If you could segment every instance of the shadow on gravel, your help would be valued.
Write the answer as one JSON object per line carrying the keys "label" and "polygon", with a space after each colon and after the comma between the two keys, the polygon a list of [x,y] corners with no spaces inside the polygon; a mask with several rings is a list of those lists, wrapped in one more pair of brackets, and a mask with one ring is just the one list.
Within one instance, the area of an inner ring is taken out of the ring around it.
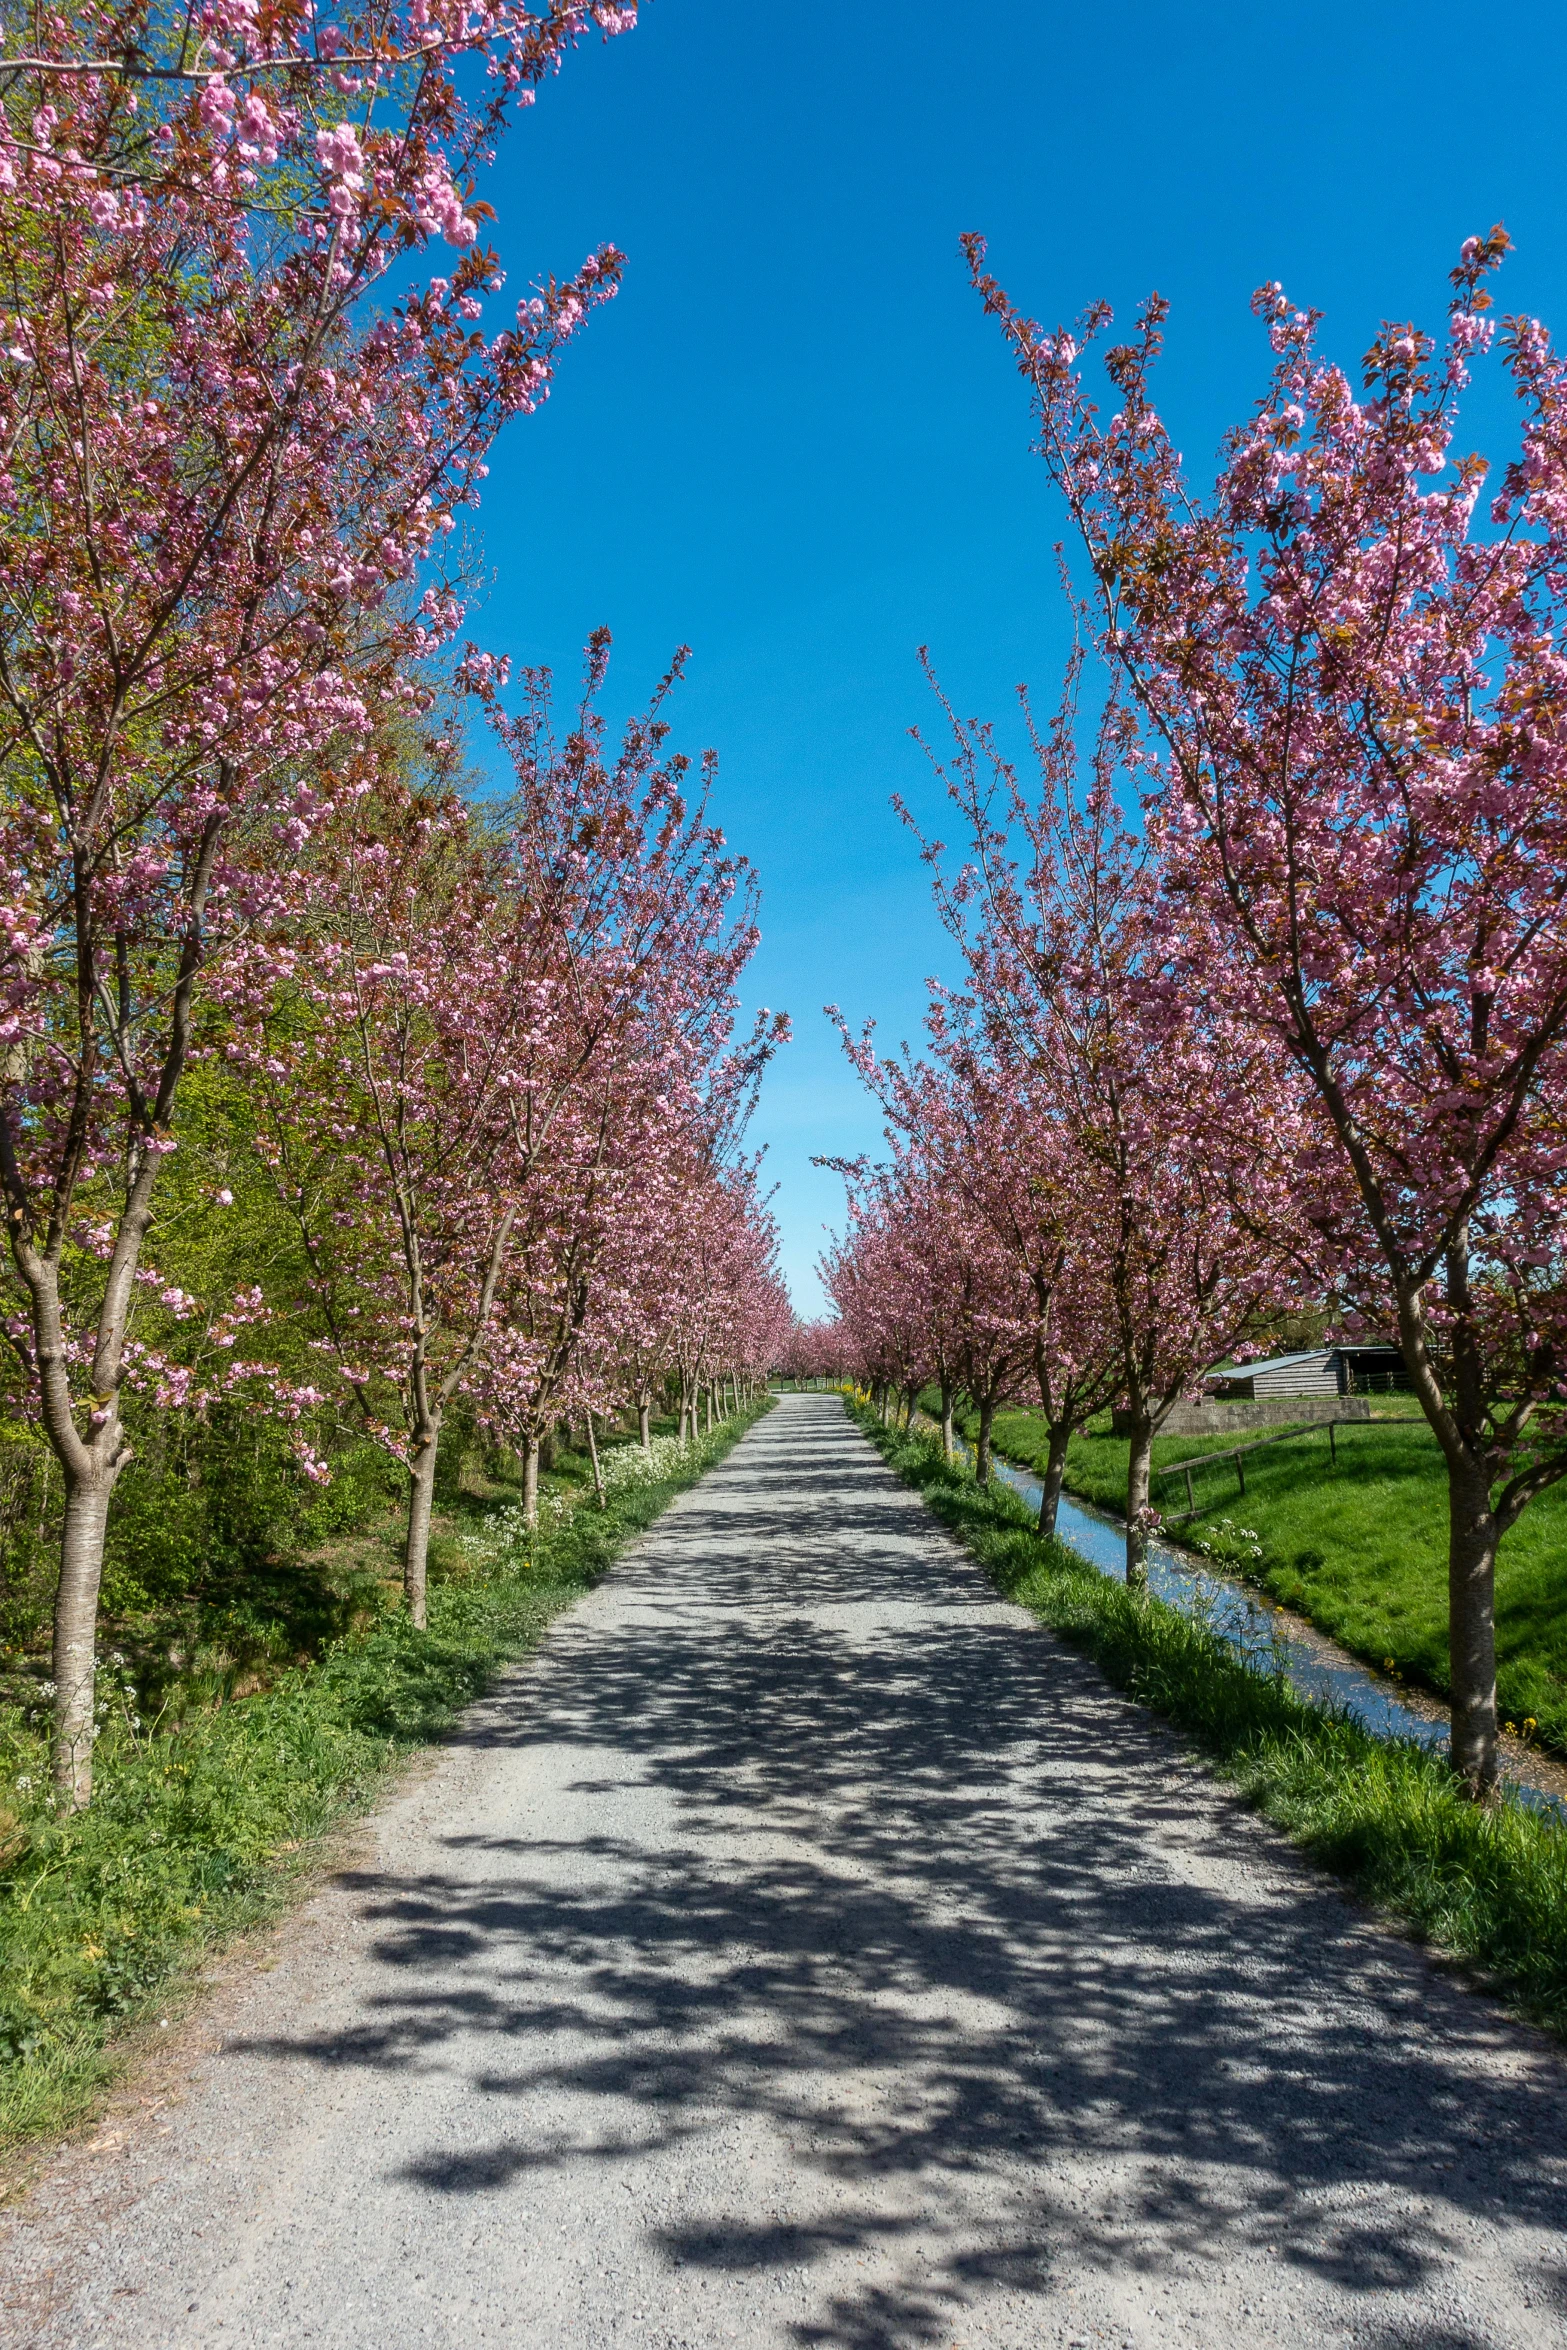
{"label": "shadow on gravel", "polygon": [[[380,1928],[378,1998],[355,2034],[272,2046],[328,2065],[423,2069],[442,2059],[468,2077],[495,2143],[429,2151],[410,2174],[449,2196],[492,2196],[522,2174],[569,2159],[591,2210],[595,2154],[622,2163],[734,2115],[764,2115],[791,2148],[803,2204],[825,2174],[839,2201],[828,2224],[735,2209],[660,2231],[669,2263],[710,2272],[778,2272],[901,2245],[901,2274],[824,2300],[797,2341],[851,2350],[949,2343],[961,2309],[996,2288],[1047,2309],[1057,2261],[1097,2264],[1134,2287],[1257,2252],[1362,2297],[1358,2342],[1404,2343],[1396,2304],[1469,2252],[1475,2222],[1567,2234],[1567,2129],[1555,2057],[1486,2079],[1487,2052],[1517,2040],[1477,1998],[1383,1938],[1265,1835],[1255,1837],[1256,1899],[1236,1897],[1229,1807],[1196,1801],[1175,1740],[1107,1688],[1090,1666],[1012,1621],[827,1400],[810,1398],[811,1440],[773,1414],[618,1582],[630,1618],[567,1621],[548,1660],[469,1716],[465,1736],[490,1746],[583,1749],[577,1794],[624,1788],[624,1834],[447,1840],[450,1866],[421,1879],[350,1878]],[[938,1621],[813,1622],[810,1610],[893,1599],[939,1610]],[[1567,2312],[1560,2266],[1532,2282],[1542,2320]],[[1482,2350],[1467,2333],[1420,2328],[1425,2350]]]}

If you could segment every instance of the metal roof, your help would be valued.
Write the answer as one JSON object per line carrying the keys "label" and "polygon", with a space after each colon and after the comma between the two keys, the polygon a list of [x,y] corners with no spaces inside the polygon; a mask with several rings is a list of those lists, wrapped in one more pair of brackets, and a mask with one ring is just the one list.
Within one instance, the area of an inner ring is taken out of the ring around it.
{"label": "metal roof", "polygon": [[1232,1363],[1217,1367],[1209,1376],[1229,1380],[1235,1380],[1307,1362],[1327,1362],[1337,1355],[1376,1353],[1398,1354],[1398,1347],[1386,1341],[1369,1341],[1361,1343],[1342,1341],[1332,1345],[1288,1353],[1238,1364]]}

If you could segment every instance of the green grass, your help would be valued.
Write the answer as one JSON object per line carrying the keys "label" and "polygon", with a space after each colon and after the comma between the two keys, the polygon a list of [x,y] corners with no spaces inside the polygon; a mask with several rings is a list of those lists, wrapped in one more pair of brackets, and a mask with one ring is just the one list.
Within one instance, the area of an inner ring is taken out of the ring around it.
{"label": "green grass", "polygon": [[1280,1678],[1250,1669],[1211,1631],[1151,1596],[1132,1594],[1059,1542],[1041,1540],[1024,1505],[1005,1486],[978,1487],[967,1469],[943,1463],[934,1441],[886,1432],[868,1410],[854,1417],[890,1464],[960,1538],[1000,1589],[1093,1658],[1111,1681],[1179,1727],[1246,1798],[1316,1858],[1422,1939],[1455,1957],[1534,2018],[1567,2037],[1567,1832],[1508,1798],[1492,1809],[1470,1803],[1441,1760],[1409,1744],[1378,1740],[1352,1722],[1304,1702]]}
{"label": "green grass", "polygon": [[402,1756],[441,1734],[502,1663],[528,1649],[551,1619],[600,1577],[624,1545],[734,1442],[755,1413],[731,1421],[704,1440],[686,1467],[660,1482],[617,1489],[604,1513],[580,1498],[579,1463],[567,1462],[537,1540],[523,1547],[499,1515],[488,1538],[475,1518],[475,1539],[443,1538],[423,1634],[396,1613],[333,1642],[315,1663],[282,1672],[263,1692],[188,1715],[172,1733],[132,1742],[127,1723],[110,1715],[99,1742],[94,1803],[84,1814],[57,1817],[47,1805],[43,1735],[14,1708],[0,1723],[0,2148],[64,2127],[88,2111],[114,2066],[110,2039],[214,1945],[272,1912],[310,1863],[312,1843],[347,1814],[368,1804]]}
{"label": "green grass", "polygon": [[[1198,1540],[1225,1516],[1256,1531],[1264,1554],[1251,1579],[1375,1667],[1391,1658],[1401,1674],[1443,1695],[1448,1691],[1446,1467],[1428,1426],[1405,1413],[1336,1430],[1337,1469],[1322,1429],[1246,1456],[1243,1499],[1232,1462],[1218,1462],[1193,1477],[1199,1514],[1170,1529],[1179,1540]],[[1563,1483],[1534,1503],[1500,1544],[1497,1580],[1498,1689],[1504,1713],[1515,1722],[1534,1717],[1542,1744],[1567,1749],[1567,1486]],[[1073,1438],[1065,1478],[1070,1492],[1112,1511],[1124,1512],[1128,1445],[1105,1430]],[[999,1452],[1027,1467],[1043,1463],[1046,1430],[1037,1411],[998,1413],[994,1438]],[[1217,1452],[1237,1440],[1223,1436],[1174,1436],[1155,1440],[1154,1467]],[[1171,1514],[1187,1508],[1184,1481],[1155,1477],[1153,1503]],[[1243,1431],[1239,1442],[1274,1431]]]}

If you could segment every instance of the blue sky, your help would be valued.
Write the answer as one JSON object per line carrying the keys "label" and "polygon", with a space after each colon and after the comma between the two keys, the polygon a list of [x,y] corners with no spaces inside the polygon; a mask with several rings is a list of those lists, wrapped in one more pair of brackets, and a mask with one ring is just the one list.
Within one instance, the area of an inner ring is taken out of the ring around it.
{"label": "blue sky", "polygon": [[[481,525],[492,584],[474,630],[491,649],[573,675],[589,629],[613,630],[612,709],[641,703],[678,642],[694,648],[676,735],[720,752],[719,821],[762,871],[764,937],[747,998],[790,1010],[797,1038],[770,1073],[758,1119],[797,1304],[816,1309],[812,1266],[842,1193],[810,1156],[875,1148],[879,1128],[820,1011],[831,1000],[890,1040],[918,1034],[926,975],[950,963],[913,842],[887,804],[894,789],[937,814],[909,726],[932,716],[914,654],[926,642],[960,711],[1006,718],[1019,680],[1051,694],[1067,641],[1052,550],[1064,527],[1030,443],[1024,388],[966,284],[956,240],[977,227],[1013,297],[1051,324],[1106,294],[1123,322],[1154,286],[1175,304],[1161,376],[1164,410],[1198,478],[1264,381],[1266,350],[1247,297],[1266,278],[1326,313],[1326,343],[1353,365],[1383,316],[1441,323],[1448,268],[1464,235],[1504,219],[1519,247],[1500,284],[1500,306],[1541,314],[1567,339],[1567,210],[1561,106],[1567,18],[1548,5],[1186,6],[1131,0],[1113,12],[1043,4],[765,7],[752,0],[648,0],[634,35],[579,54],[517,127],[487,188],[512,289],[611,240],[628,253],[627,288],[568,354],[548,410],[509,429],[493,464]],[[1492,391],[1472,401],[1466,446],[1505,446],[1506,405]]]}

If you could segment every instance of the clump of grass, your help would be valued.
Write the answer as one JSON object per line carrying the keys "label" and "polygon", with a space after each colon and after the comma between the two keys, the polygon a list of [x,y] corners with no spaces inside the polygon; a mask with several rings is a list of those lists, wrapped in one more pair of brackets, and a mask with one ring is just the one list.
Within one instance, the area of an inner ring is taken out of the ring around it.
{"label": "clump of grass", "polygon": [[1251,1670],[1215,1633],[1150,1595],[1132,1593],[1057,1541],[1040,1538],[1023,1503],[1003,1485],[980,1487],[961,1464],[946,1464],[932,1440],[894,1435],[865,1410],[855,1416],[886,1459],[958,1536],[1000,1589],[1092,1657],[1112,1682],[1182,1728],[1248,1799],[1313,1855],[1421,1938],[1463,1962],[1537,2020],[1567,2037],[1567,1831],[1509,1797],[1493,1808],[1472,1804],[1440,1758],[1408,1742],[1379,1740],[1353,1722],[1297,1696],[1280,1675]]}
{"label": "clump of grass", "polygon": [[18,1721],[9,1727],[10,1785],[0,1785],[0,2148],[65,2126],[89,2109],[112,2067],[111,2035],[216,1943],[259,1921],[281,1902],[323,1830],[372,1799],[390,1771],[411,1749],[438,1737],[501,1664],[527,1650],[554,1616],[592,1584],[630,1540],[733,1445],[755,1412],[652,1464],[655,1474],[616,1481],[601,1512],[587,1495],[576,1508],[554,1511],[535,1537],[452,1545],[430,1594],[428,1631],[416,1632],[402,1615],[388,1615],[330,1645],[316,1663],[284,1672],[260,1694],[186,1718],[171,1734],[133,1730],[123,1708],[106,1713],[92,1806],[81,1815],[56,1815],[46,1803],[41,1740]]}

